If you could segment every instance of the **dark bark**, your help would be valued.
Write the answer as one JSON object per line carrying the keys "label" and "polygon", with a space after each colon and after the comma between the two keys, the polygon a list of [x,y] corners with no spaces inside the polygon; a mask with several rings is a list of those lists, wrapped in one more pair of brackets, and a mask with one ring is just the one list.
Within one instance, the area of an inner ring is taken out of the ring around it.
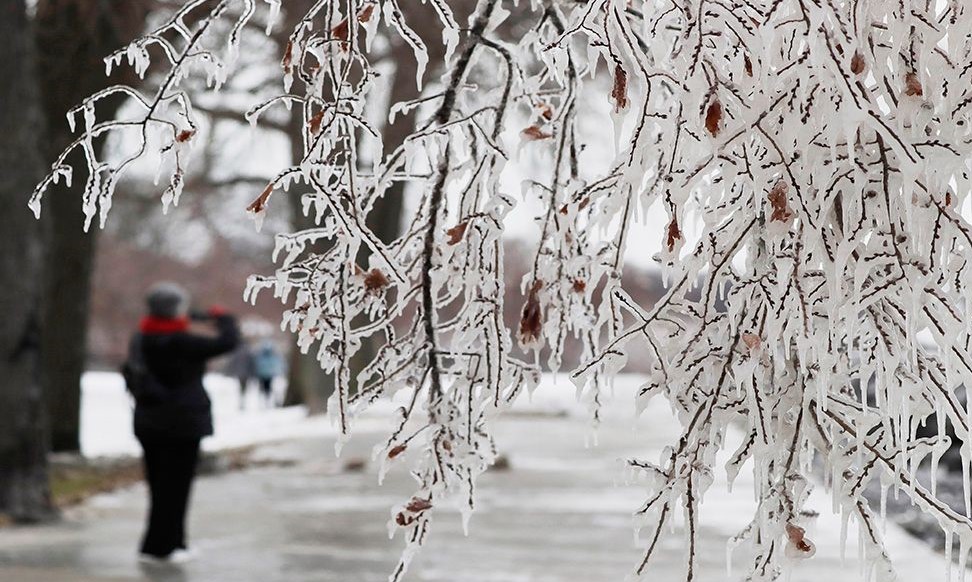
{"label": "dark bark", "polygon": [[[325,411],[327,400],[334,391],[334,378],[323,370],[316,357],[313,349],[307,354],[301,354],[294,337],[291,348],[288,375],[288,386],[284,401],[284,406],[304,404],[310,414],[318,414]],[[292,160],[297,163],[303,155],[301,131],[303,120],[300,110],[295,107],[288,124],[288,135],[290,139]],[[313,216],[308,217],[303,214],[298,191],[294,190],[289,197],[292,227],[295,231],[315,227]]]}
{"label": "dark bark", "polygon": [[38,521],[54,515],[50,498],[46,457],[45,416],[39,373],[38,306],[40,286],[41,230],[26,208],[26,202],[35,184],[44,174],[39,142],[44,124],[38,106],[33,47],[24,0],[0,0],[0,93],[0,183],[0,250],[0,311],[3,315],[0,319],[0,511],[19,521]]}
{"label": "dark bark", "polygon": [[[284,405],[305,404],[312,413],[323,412],[327,399],[334,390],[334,378],[322,370],[314,353],[301,354],[294,341],[291,352],[287,393]],[[365,223],[386,244],[399,236],[402,224],[403,190],[401,183],[394,183],[382,198],[376,201]],[[393,51],[397,58],[396,69],[392,79],[390,94],[390,103],[416,98],[418,93],[415,83],[416,65],[409,48],[396,37],[391,39],[396,45]],[[440,63],[443,57],[442,48],[433,35],[438,34],[438,21],[430,7],[416,5],[415,9],[424,18],[415,18],[415,30],[427,39],[431,63]],[[394,151],[415,129],[414,114],[399,116],[395,124],[385,124],[381,130],[386,151]],[[302,119],[301,112],[296,108],[288,125],[293,160],[299,160],[303,154],[301,133]],[[371,341],[365,340],[352,362],[352,379],[375,356],[376,348]],[[312,217],[303,216],[299,195],[291,195],[290,199],[293,228],[305,229],[316,227]],[[367,250],[363,249],[358,259],[360,266],[367,267]]]}
{"label": "dark bark", "polygon": [[[45,239],[44,278],[41,313],[42,381],[49,413],[51,446],[54,451],[76,451],[80,449],[80,380],[86,364],[91,280],[93,273],[97,228],[84,232],[80,197],[76,190],[66,188],[63,184],[52,187],[45,197],[42,218]],[[39,0],[35,28],[42,109],[47,120],[48,134],[43,154],[48,161],[53,159],[74,139],[65,121],[64,114],[87,96],[111,84],[136,81],[124,66],[110,78],[105,78],[103,58],[138,35],[144,25],[144,0]],[[117,100],[108,100],[99,105],[98,112],[104,118],[112,117],[120,104]],[[85,167],[81,155],[75,155],[70,161],[75,168]],[[75,184],[82,183],[83,172],[75,177]]]}

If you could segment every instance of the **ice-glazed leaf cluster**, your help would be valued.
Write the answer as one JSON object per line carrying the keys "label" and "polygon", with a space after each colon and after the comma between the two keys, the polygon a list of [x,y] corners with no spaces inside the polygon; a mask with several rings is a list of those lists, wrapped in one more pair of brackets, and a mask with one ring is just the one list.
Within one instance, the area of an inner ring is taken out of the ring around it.
{"label": "ice-glazed leaf cluster", "polygon": [[[884,580],[893,576],[877,521],[862,494],[870,482],[908,496],[960,541],[962,564],[972,541],[971,508],[953,509],[936,496],[935,481],[919,482],[917,467],[926,460],[935,465],[948,446],[946,421],[960,440],[967,500],[972,451],[965,387],[972,381],[970,290],[969,160],[972,156],[972,19],[965,1],[762,0],[428,0],[438,16],[444,60],[430,63],[427,41],[408,26],[409,0],[320,0],[298,22],[278,66],[284,93],[251,109],[252,122],[271,107],[297,107],[303,114],[303,158],[279,173],[247,209],[259,218],[276,192],[295,188],[318,227],[277,237],[277,276],[251,278],[248,295],[267,289],[290,306],[283,322],[338,380],[330,409],[345,436],[368,405],[403,389],[408,398],[379,454],[384,466],[410,460],[418,490],[392,513],[391,528],[403,532],[408,549],[391,579],[400,580],[415,549],[427,538],[434,508],[458,494],[471,512],[475,479],[494,459],[488,420],[538,379],[541,350],[549,367],[559,368],[568,337],[581,341],[584,362],[571,376],[596,413],[602,389],[635,349],[648,351],[652,371],[638,398],[665,397],[676,411],[684,433],[659,458],[629,460],[648,487],[644,505],[636,509],[645,549],[634,576],[650,580],[652,555],[679,515],[687,538],[686,580],[695,579],[699,506],[717,471],[753,470],[758,506],[751,524],[732,541],[752,547],[749,580],[775,580],[793,560],[814,555],[801,522],[815,460],[843,517],[857,521],[868,574]],[[252,0],[195,1],[111,60],[125,56],[141,72],[158,65],[164,79],[154,97],[129,87],[114,87],[82,103],[84,130],[76,143],[89,162],[84,211],[105,218],[117,179],[134,159],[160,154],[171,176],[163,201],[177,203],[187,147],[195,134],[191,103],[179,84],[188,75],[204,75],[218,88],[246,24],[260,11]],[[522,318],[510,329],[504,322],[504,220],[518,198],[502,186],[503,167],[523,148],[545,152],[549,162],[534,168],[524,191],[543,202],[539,243],[521,290]],[[394,37],[411,49],[422,98],[389,106],[390,112],[417,111],[420,122],[402,145],[386,152],[367,111],[382,98],[378,59]],[[668,283],[656,305],[638,305],[620,284],[631,230],[650,207],[667,212],[658,261]],[[367,227],[373,203],[398,181],[420,197],[399,239],[384,242]],[[91,142],[109,131],[140,131],[140,147],[120,161],[100,161]],[[97,120],[94,105],[107,94],[122,92],[141,104],[145,114],[133,120]],[[617,148],[604,168],[585,161],[586,126],[613,132]],[[745,436],[725,467],[715,466],[731,424]],[[41,187],[61,176],[71,177],[64,155]],[[162,62],[149,65],[148,46],[161,48]],[[604,109],[585,105],[598,94]],[[938,432],[918,431],[928,421]]]}

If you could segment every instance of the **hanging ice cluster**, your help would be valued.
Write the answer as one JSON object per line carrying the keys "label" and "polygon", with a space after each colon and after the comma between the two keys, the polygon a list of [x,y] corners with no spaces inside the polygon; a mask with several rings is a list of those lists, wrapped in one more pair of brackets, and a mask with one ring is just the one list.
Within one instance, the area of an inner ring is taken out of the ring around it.
{"label": "hanging ice cluster", "polygon": [[[236,54],[244,26],[252,19],[258,0],[223,0],[214,4],[206,0],[191,0],[154,30],[106,58],[106,75],[126,60],[143,81],[151,70],[158,73],[158,86],[152,91],[124,85],[115,85],[91,95],[67,114],[68,124],[75,132],[78,115],[83,119],[79,137],[69,145],[53,164],[51,173],[38,185],[28,202],[36,217],[40,215],[42,198],[49,185],[65,178],[69,186],[74,170],[70,155],[81,149],[86,163],[87,178],[83,192],[84,229],[88,229],[96,215],[104,228],[118,181],[137,164],[154,161],[157,165],[156,183],[166,174],[168,183],[161,197],[164,210],[178,203],[183,188],[188,155],[199,128],[189,93],[182,86],[189,76],[201,76],[212,90],[217,91],[225,80]],[[126,107],[122,109],[123,118],[100,120],[97,114],[99,102],[109,99],[124,99]],[[102,143],[118,137],[113,145],[123,144],[122,148],[102,148]],[[154,50],[162,57],[154,65],[151,54]],[[279,6],[279,0],[263,0],[272,6]]]}
{"label": "hanging ice cluster", "polygon": [[[630,460],[650,488],[638,515],[646,548],[634,575],[649,580],[652,555],[676,515],[681,514],[687,538],[686,580],[694,579],[699,505],[718,470],[734,476],[749,462],[756,477],[758,507],[751,524],[733,542],[752,547],[749,580],[774,580],[792,559],[812,556],[814,547],[800,522],[814,460],[822,464],[838,512],[858,522],[869,576],[893,577],[876,520],[861,493],[870,481],[908,496],[960,541],[962,564],[972,541],[970,510],[956,511],[938,499],[933,481],[919,484],[916,467],[929,458],[934,466],[947,447],[946,419],[960,440],[967,497],[972,447],[965,386],[972,382],[968,203],[972,105],[972,20],[964,1],[663,0],[478,0],[467,24],[455,22],[460,2],[429,0],[439,17],[446,59],[430,64],[424,39],[409,28],[398,0],[321,0],[298,22],[280,63],[285,94],[252,108],[251,121],[279,104],[303,111],[303,158],[279,174],[248,209],[259,219],[275,192],[294,187],[319,226],[277,238],[277,276],[251,278],[248,295],[267,289],[291,306],[283,322],[338,380],[330,408],[344,435],[372,401],[406,391],[395,427],[378,453],[386,467],[409,459],[419,487],[392,515],[390,528],[403,531],[408,549],[391,579],[401,578],[415,549],[427,538],[434,508],[459,493],[471,511],[474,479],[494,460],[488,419],[538,378],[538,366],[515,358],[514,338],[525,350],[549,350],[548,364],[557,368],[568,336],[582,340],[585,362],[571,377],[596,410],[605,381],[624,367],[627,353],[639,343],[650,352],[652,371],[638,398],[665,397],[677,412],[684,432],[660,459]],[[188,97],[178,90],[179,79],[200,69],[218,85],[225,73],[215,53],[197,48],[212,30],[234,40],[254,11],[253,1],[225,0],[208,13],[198,0],[123,53],[140,72],[148,71],[146,46],[161,46],[169,72],[155,98],[116,87],[144,105],[145,115],[133,122],[94,120],[95,95],[81,106],[86,128],[80,140],[92,175],[85,189],[85,212],[106,212],[118,173],[149,150],[151,126],[169,132],[160,151],[174,159],[173,201],[182,177],[179,148],[195,131]],[[549,151],[551,162],[529,186],[546,207],[535,261],[522,286],[522,318],[515,330],[504,325],[503,220],[514,201],[499,185],[511,130],[524,145]],[[369,58],[380,36],[398,36],[414,52],[421,87],[426,67],[443,73],[420,100],[391,110],[418,109],[423,121],[403,145],[386,153],[366,114],[379,76]],[[620,285],[629,231],[647,208],[660,202],[668,216],[659,259],[668,284],[664,297],[653,306],[638,305]],[[599,91],[611,107],[599,125],[613,126],[619,148],[610,168],[594,176],[578,162],[583,145],[581,95]],[[397,180],[422,196],[401,237],[385,243],[366,226],[373,203]],[[132,123],[143,133],[142,148],[117,165],[97,161],[91,139]],[[724,469],[714,465],[731,422],[746,436]],[[930,418],[938,437],[919,437],[916,430]],[[62,156],[48,181],[71,174]],[[188,27],[185,16],[205,11]]]}

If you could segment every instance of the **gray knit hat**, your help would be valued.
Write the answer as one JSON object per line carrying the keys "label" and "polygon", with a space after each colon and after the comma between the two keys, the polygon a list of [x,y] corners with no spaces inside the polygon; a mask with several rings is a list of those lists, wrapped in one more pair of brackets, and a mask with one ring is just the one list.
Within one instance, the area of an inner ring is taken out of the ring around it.
{"label": "gray knit hat", "polygon": [[184,315],[188,308],[189,296],[186,290],[178,284],[170,282],[159,282],[152,286],[146,296],[146,301],[149,313],[152,317],[174,319]]}

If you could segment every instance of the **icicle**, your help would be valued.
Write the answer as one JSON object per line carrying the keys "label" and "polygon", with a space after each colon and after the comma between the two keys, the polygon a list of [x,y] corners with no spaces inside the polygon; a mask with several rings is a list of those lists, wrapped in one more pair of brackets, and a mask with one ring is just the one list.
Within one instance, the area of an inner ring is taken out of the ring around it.
{"label": "icicle", "polygon": [[880,517],[882,525],[882,531],[886,529],[887,519],[886,521],[887,499],[888,488],[883,482],[883,474],[882,477],[882,482],[880,485]]}
{"label": "icicle", "polygon": [[958,560],[959,582],[965,582],[966,578],[967,562],[969,548],[968,548],[965,535],[961,535],[959,538],[959,553]]}
{"label": "icicle", "polygon": [[945,579],[947,582],[951,582],[952,578],[953,542],[952,535],[952,531],[950,527],[945,527],[945,534],[944,550],[945,556]]}
{"label": "icicle", "polygon": [[274,27],[279,17],[281,5],[279,0],[265,0],[269,5],[269,11],[265,33],[268,37],[272,32]]}
{"label": "icicle", "polygon": [[841,525],[839,539],[839,548],[841,565],[846,562],[846,545],[848,530],[849,512],[841,508],[840,513]]}

